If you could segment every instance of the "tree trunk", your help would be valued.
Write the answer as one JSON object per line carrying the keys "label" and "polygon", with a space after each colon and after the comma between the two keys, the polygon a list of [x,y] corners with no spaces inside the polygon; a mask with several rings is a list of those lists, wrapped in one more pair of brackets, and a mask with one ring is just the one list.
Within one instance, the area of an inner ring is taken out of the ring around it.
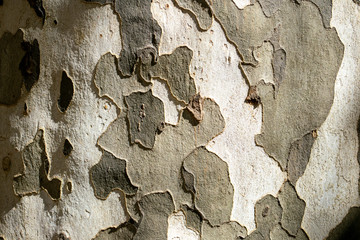
{"label": "tree trunk", "polygon": [[296,239],[360,239],[359,156],[358,152],[360,95],[359,75],[360,5],[356,0],[90,0],[0,0],[0,239],[146,239],[167,240]]}

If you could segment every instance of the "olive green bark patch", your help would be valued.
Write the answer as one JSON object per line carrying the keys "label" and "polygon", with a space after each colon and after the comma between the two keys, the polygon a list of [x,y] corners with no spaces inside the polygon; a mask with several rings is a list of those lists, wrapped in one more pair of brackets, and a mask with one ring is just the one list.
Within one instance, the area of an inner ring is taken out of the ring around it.
{"label": "olive green bark patch", "polygon": [[104,151],[100,161],[90,169],[90,178],[94,188],[95,196],[101,199],[106,199],[110,193],[114,189],[118,189],[122,191],[128,195],[132,195],[136,193],[137,187],[133,186],[127,174],[126,169],[126,161],[122,159],[119,159],[110,153],[106,151]]}
{"label": "olive green bark patch", "polygon": [[355,240],[360,239],[360,208],[358,207],[352,207],[347,214],[340,224],[330,231],[329,236],[325,239],[330,240],[340,240],[344,239],[349,240]]}
{"label": "olive green bark patch", "polygon": [[287,168],[289,180],[293,185],[295,185],[297,181],[303,174],[304,173],[310,157],[312,147],[314,143],[315,139],[312,133],[308,133],[300,139],[297,140],[291,144],[288,160],[288,168]]}
{"label": "olive green bark patch", "polygon": [[143,147],[151,149],[154,145],[155,141],[155,137],[158,127],[165,121],[164,110],[164,106],[162,101],[158,98],[152,95],[152,91],[150,89],[147,93],[137,92],[133,93],[130,95],[125,97],[125,101],[128,107],[127,116],[129,123],[130,140],[132,144],[137,143],[141,144]]}
{"label": "olive green bark patch", "polygon": [[101,57],[96,66],[94,76],[94,82],[99,92],[98,93],[100,97],[106,96],[110,98],[119,108],[124,109],[126,108],[124,101],[124,96],[130,94],[135,91],[140,91],[144,92],[148,90],[151,84],[146,84],[147,86],[143,85],[138,79],[138,75],[134,75],[128,78],[123,78],[118,74],[117,67],[117,61],[116,57],[110,53],[106,53]]}
{"label": "olive green bark patch", "polygon": [[324,27],[329,28],[330,28],[330,23],[332,16],[332,1],[334,0],[307,0],[313,2],[318,8],[322,17],[322,19]]}
{"label": "olive green bark patch", "polygon": [[212,139],[222,132],[225,126],[225,122],[218,105],[210,99],[205,98],[203,108],[204,113],[203,120],[195,126],[185,117],[192,114],[188,110],[184,109],[180,116],[179,122],[176,126],[166,125],[162,133],[156,136],[156,140],[154,146],[151,150],[145,149],[136,144],[132,145],[129,143],[126,116],[124,112],[120,113],[118,119],[112,123],[98,141],[98,145],[117,156],[128,161],[127,170],[129,177],[134,185],[139,186],[137,196],[140,197],[151,192],[165,191],[169,190],[174,198],[178,210],[183,203],[192,206],[192,195],[183,189],[181,171],[183,160],[197,147],[206,145]]}
{"label": "olive green bark patch", "polygon": [[175,0],[179,8],[180,8],[191,13],[191,15],[195,17],[198,25],[201,30],[207,30],[211,27],[212,23],[212,14],[211,9],[209,5],[206,0]]}
{"label": "olive green bark patch", "polygon": [[191,208],[186,205],[182,205],[181,208],[181,209],[184,213],[186,221],[186,226],[191,229],[195,230],[199,233],[201,232],[202,218],[199,212],[198,211]]}
{"label": "olive green bark patch", "polygon": [[279,163],[282,169],[286,169],[289,150],[292,143],[314,129],[318,129],[325,120],[333,103],[335,80],[342,60],[344,48],[335,29],[325,29],[318,10],[314,4],[303,0],[300,5],[286,0],[274,17],[282,24],[279,33],[279,42],[286,53],[286,67],[282,81],[275,98],[273,88],[263,85],[257,86],[263,108],[263,115],[262,134],[256,136],[256,143],[264,147],[265,151]]}
{"label": "olive green bark patch", "polygon": [[269,239],[270,233],[270,232],[276,225],[280,223],[280,221],[282,214],[282,209],[277,199],[271,195],[267,195],[261,199],[256,203],[255,208],[255,218],[257,229],[265,239]]}
{"label": "olive green bark patch", "polygon": [[299,198],[294,187],[288,182],[285,182],[279,192],[278,198],[281,206],[283,210],[281,220],[281,225],[287,232],[293,236],[296,236],[301,226],[302,219],[304,214],[306,204],[303,200]]}
{"label": "olive green bark patch", "polygon": [[211,6],[216,19],[219,21],[228,39],[235,44],[237,50],[240,55],[243,62],[249,63],[256,65],[257,62],[253,55],[253,50],[262,45],[264,40],[268,39],[272,36],[274,29],[273,27],[275,22],[273,18],[268,18],[265,16],[259,3],[257,2],[253,5],[246,6],[244,9],[238,9],[234,2],[231,0],[212,0]]}
{"label": "olive green bark patch", "polygon": [[184,159],[183,168],[195,177],[195,185],[196,193],[194,197],[195,207],[201,212],[205,219],[209,220],[211,225],[220,225],[223,223],[230,221],[230,219],[233,203],[233,187],[230,180],[227,163],[222,160],[215,154],[210,152],[204,147],[200,147],[195,150]]}
{"label": "olive green bark patch", "polygon": [[65,71],[62,72],[62,77],[60,87],[60,95],[58,101],[58,106],[59,110],[63,113],[66,111],[70,104],[73,97],[74,91],[73,81],[70,79]]}
{"label": "olive green bark patch", "polygon": [[206,221],[204,221],[202,225],[202,231],[201,233],[202,239],[211,240],[234,240],[246,238],[247,232],[246,228],[242,226],[238,223],[233,221],[231,222],[223,223],[222,225],[213,227]]}
{"label": "olive green bark patch", "polygon": [[92,239],[95,240],[128,240],[132,239],[136,232],[137,228],[132,224],[127,222],[127,223],[121,225],[115,228],[113,227],[101,231]]}
{"label": "olive green bark patch", "polygon": [[192,50],[185,46],[182,46],[177,48],[170,54],[161,55],[157,64],[153,65],[149,64],[143,64],[140,69],[140,73],[143,78],[147,81],[151,81],[151,78],[158,78],[162,79],[166,81],[169,87],[171,92],[176,99],[188,103],[192,97],[196,94],[196,88],[194,80],[189,73],[189,68],[193,54]]}
{"label": "olive green bark patch", "polygon": [[132,75],[136,63],[139,57],[140,59],[144,53],[152,58],[152,62],[156,62],[158,57],[158,49],[162,32],[161,28],[153,17],[151,11],[151,0],[135,0],[131,1],[127,0],[115,0],[115,11],[118,13],[121,20],[121,25],[122,47],[118,63],[120,71],[124,76],[128,76]]}
{"label": "olive green bark patch", "polygon": [[21,44],[23,41],[23,32],[19,29],[14,36],[10,32],[5,32],[0,39],[0,104],[4,104],[9,105],[16,103],[20,97],[22,84],[23,83],[21,71],[19,71],[19,66],[25,53],[25,51],[21,48]]}
{"label": "olive green bark patch", "polygon": [[163,193],[153,193],[143,196],[139,202],[139,208],[142,213],[142,217],[138,228],[133,240],[156,239],[167,239],[168,222],[168,218],[175,209],[175,208],[171,194],[168,191]]}
{"label": "olive green bark patch", "polygon": [[44,134],[43,130],[38,130],[38,131],[32,143],[28,144],[24,149],[22,155],[24,166],[24,173],[14,177],[13,187],[16,195],[21,196],[39,192],[41,188],[45,189],[51,197],[53,199],[59,199],[61,194],[61,182],[59,179],[55,178],[51,180],[48,179],[48,175],[50,170],[50,163],[47,156],[45,149]]}

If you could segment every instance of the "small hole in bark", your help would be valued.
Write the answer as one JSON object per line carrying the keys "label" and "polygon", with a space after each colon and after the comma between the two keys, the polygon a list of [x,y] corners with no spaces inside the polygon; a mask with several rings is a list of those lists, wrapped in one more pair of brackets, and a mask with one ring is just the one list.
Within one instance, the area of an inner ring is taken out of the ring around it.
{"label": "small hole in bark", "polygon": [[72,145],[69,141],[68,139],[65,139],[63,150],[63,154],[66,156],[68,156],[71,152],[73,150],[73,146]]}
{"label": "small hole in bark", "polygon": [[74,90],[73,82],[72,81],[67,75],[65,71],[63,71],[62,76],[61,84],[60,89],[60,96],[58,100],[58,106],[60,111],[64,113],[66,111],[69,106],[73,96]]}
{"label": "small hole in bark", "polygon": [[66,185],[67,190],[68,192],[72,192],[72,182],[70,181],[68,181]]}
{"label": "small hole in bark", "polygon": [[7,156],[3,158],[2,162],[2,166],[3,170],[7,172],[8,171],[10,170],[11,164],[11,159]]}

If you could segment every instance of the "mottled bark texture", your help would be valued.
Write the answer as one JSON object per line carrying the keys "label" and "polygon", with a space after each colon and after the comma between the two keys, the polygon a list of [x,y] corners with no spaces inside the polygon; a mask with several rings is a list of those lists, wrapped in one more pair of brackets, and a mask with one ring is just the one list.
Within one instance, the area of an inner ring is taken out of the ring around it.
{"label": "mottled bark texture", "polygon": [[[302,178],[306,177],[325,130],[321,130],[337,103],[336,86],[346,47],[332,23],[334,12],[332,0],[265,0],[251,1],[243,8],[234,0],[27,0],[0,0],[0,192],[0,239],[157,239],[222,239],[226,240],[245,239],[318,239],[307,223],[319,215],[310,215],[315,203],[303,198]],[[332,220],[321,233],[331,239],[357,235],[358,207],[352,207],[343,219]],[[251,191],[244,191],[243,180],[251,177],[265,179],[263,184],[250,184]],[[339,185],[353,180],[337,174]],[[323,168],[324,178],[334,173]],[[234,213],[247,208],[242,217]],[[247,143],[235,141],[243,136]],[[178,120],[170,124],[169,116]],[[353,152],[358,152],[355,139]],[[351,168],[359,168],[356,160]],[[339,198],[335,189],[332,198]],[[351,128],[357,133],[358,125]]]}

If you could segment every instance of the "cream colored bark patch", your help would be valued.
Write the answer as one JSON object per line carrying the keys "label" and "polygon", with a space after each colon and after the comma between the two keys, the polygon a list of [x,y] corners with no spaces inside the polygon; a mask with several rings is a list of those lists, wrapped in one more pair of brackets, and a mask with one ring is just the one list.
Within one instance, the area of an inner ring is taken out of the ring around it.
{"label": "cream colored bark patch", "polygon": [[182,211],[178,211],[178,212],[172,214],[168,219],[168,233],[167,240],[200,240],[200,234],[186,227],[186,221],[184,213]]}

